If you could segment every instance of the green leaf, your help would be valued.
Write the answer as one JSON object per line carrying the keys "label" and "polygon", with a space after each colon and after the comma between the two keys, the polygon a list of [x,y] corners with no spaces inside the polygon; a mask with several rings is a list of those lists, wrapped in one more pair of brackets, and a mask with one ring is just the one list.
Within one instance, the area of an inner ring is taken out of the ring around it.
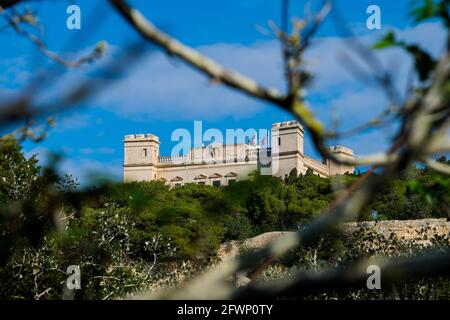
{"label": "green leaf", "polygon": [[436,3],[432,0],[424,0],[422,5],[415,8],[411,11],[411,15],[416,23],[438,16],[440,12],[440,7],[439,3]]}
{"label": "green leaf", "polygon": [[392,46],[397,45],[397,41],[396,43],[394,32],[390,31],[381,39],[372,46],[373,49],[383,49]]}
{"label": "green leaf", "polygon": [[381,39],[373,45],[373,49],[382,49],[393,46],[398,46],[404,48],[407,52],[413,56],[415,63],[415,67],[418,73],[420,80],[424,81],[428,79],[435,66],[436,62],[428,53],[416,45],[408,45],[401,41],[396,40],[394,34],[391,30]]}

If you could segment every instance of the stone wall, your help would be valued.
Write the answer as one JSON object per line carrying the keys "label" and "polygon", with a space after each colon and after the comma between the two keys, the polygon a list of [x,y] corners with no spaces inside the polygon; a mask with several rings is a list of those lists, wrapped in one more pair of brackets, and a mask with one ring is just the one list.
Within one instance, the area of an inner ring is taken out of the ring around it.
{"label": "stone wall", "polygon": [[[428,219],[406,220],[390,220],[374,222],[375,221],[355,223],[347,223],[346,227],[349,233],[357,229],[370,229],[387,237],[393,232],[398,237],[407,240],[420,240],[425,235],[429,238],[435,235],[444,236],[450,234],[450,221],[444,218],[442,219]],[[423,230],[424,234],[420,235],[421,230]]]}
{"label": "stone wall", "polygon": [[[351,233],[361,229],[368,229],[388,237],[393,233],[397,237],[407,240],[412,240],[427,241],[424,236],[429,239],[436,235],[441,236],[450,235],[450,221],[444,218],[442,219],[429,219],[407,220],[395,220],[358,222],[352,223],[346,223],[343,231]],[[250,250],[260,249],[268,244],[273,240],[293,232],[279,232],[275,231],[261,234],[255,237],[247,239],[241,242],[237,241],[231,241],[220,246],[219,253],[219,257],[223,260],[229,259],[235,256],[239,253],[240,248],[244,248]],[[421,230],[425,231],[420,235]]]}

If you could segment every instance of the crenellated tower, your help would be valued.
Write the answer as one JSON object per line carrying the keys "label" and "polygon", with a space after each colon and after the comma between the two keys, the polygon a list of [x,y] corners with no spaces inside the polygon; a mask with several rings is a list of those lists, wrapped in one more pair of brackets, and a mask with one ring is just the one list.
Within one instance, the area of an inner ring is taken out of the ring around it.
{"label": "crenellated tower", "polygon": [[124,139],[124,181],[143,181],[156,180],[158,177],[157,167],[159,156],[159,137],[152,134],[132,134],[130,135],[126,135]]}
{"label": "crenellated tower", "polygon": [[303,156],[304,150],[304,130],[302,125],[297,121],[289,121],[285,122],[274,123],[272,126],[272,139],[271,143],[272,153],[272,175],[284,178],[285,176],[289,174],[292,169],[296,168],[298,173],[302,173],[304,170]]}

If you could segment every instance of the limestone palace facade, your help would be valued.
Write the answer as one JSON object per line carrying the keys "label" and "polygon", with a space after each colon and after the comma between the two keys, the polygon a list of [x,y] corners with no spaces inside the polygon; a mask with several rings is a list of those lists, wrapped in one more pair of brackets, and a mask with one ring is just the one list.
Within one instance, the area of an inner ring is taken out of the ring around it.
{"label": "limestone palace facade", "polygon": [[[271,130],[271,145],[267,147],[258,146],[253,143],[217,144],[192,148],[188,154],[181,156],[163,156],[159,155],[160,145],[159,137],[152,134],[133,134],[124,136],[124,182],[160,180],[172,186],[180,186],[187,183],[193,183],[217,186],[223,186],[242,179],[247,179],[249,174],[259,169],[262,174],[271,175],[283,178],[296,168],[298,174],[305,173],[308,169],[312,169],[314,173],[324,177],[328,177],[354,171],[355,167],[342,165],[326,159],[320,162],[311,158],[304,154],[304,131],[302,125],[296,121],[273,123]],[[342,157],[355,160],[355,155],[353,150],[342,146],[331,146],[330,151]]]}

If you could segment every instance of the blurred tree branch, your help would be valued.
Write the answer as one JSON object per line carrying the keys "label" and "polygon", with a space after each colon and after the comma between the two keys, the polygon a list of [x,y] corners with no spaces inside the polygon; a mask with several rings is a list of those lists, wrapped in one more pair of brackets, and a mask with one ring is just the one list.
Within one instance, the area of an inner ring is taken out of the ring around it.
{"label": "blurred tree branch", "polygon": [[127,48],[117,57],[103,66],[96,70],[96,76],[85,79],[76,85],[70,86],[62,91],[58,91],[50,101],[38,103],[34,102],[36,94],[33,89],[27,90],[21,95],[18,98],[0,105],[0,124],[5,123],[13,123],[23,120],[27,121],[33,117],[39,117],[60,112],[76,107],[78,103],[87,99],[107,88],[110,84],[119,79],[130,66],[139,61],[145,51],[143,47],[139,45],[132,45]]}
{"label": "blurred tree branch", "polygon": [[446,275],[450,274],[450,253],[446,252],[436,251],[434,252],[406,258],[394,258],[376,257],[359,261],[348,266],[344,266],[336,269],[312,273],[301,272],[293,278],[272,281],[264,283],[257,283],[253,285],[238,289],[232,297],[232,299],[271,299],[285,296],[291,296],[300,297],[306,294],[348,288],[365,288],[368,275],[367,268],[371,265],[379,266],[382,277],[382,288],[397,282],[414,279],[420,277],[429,276]]}

